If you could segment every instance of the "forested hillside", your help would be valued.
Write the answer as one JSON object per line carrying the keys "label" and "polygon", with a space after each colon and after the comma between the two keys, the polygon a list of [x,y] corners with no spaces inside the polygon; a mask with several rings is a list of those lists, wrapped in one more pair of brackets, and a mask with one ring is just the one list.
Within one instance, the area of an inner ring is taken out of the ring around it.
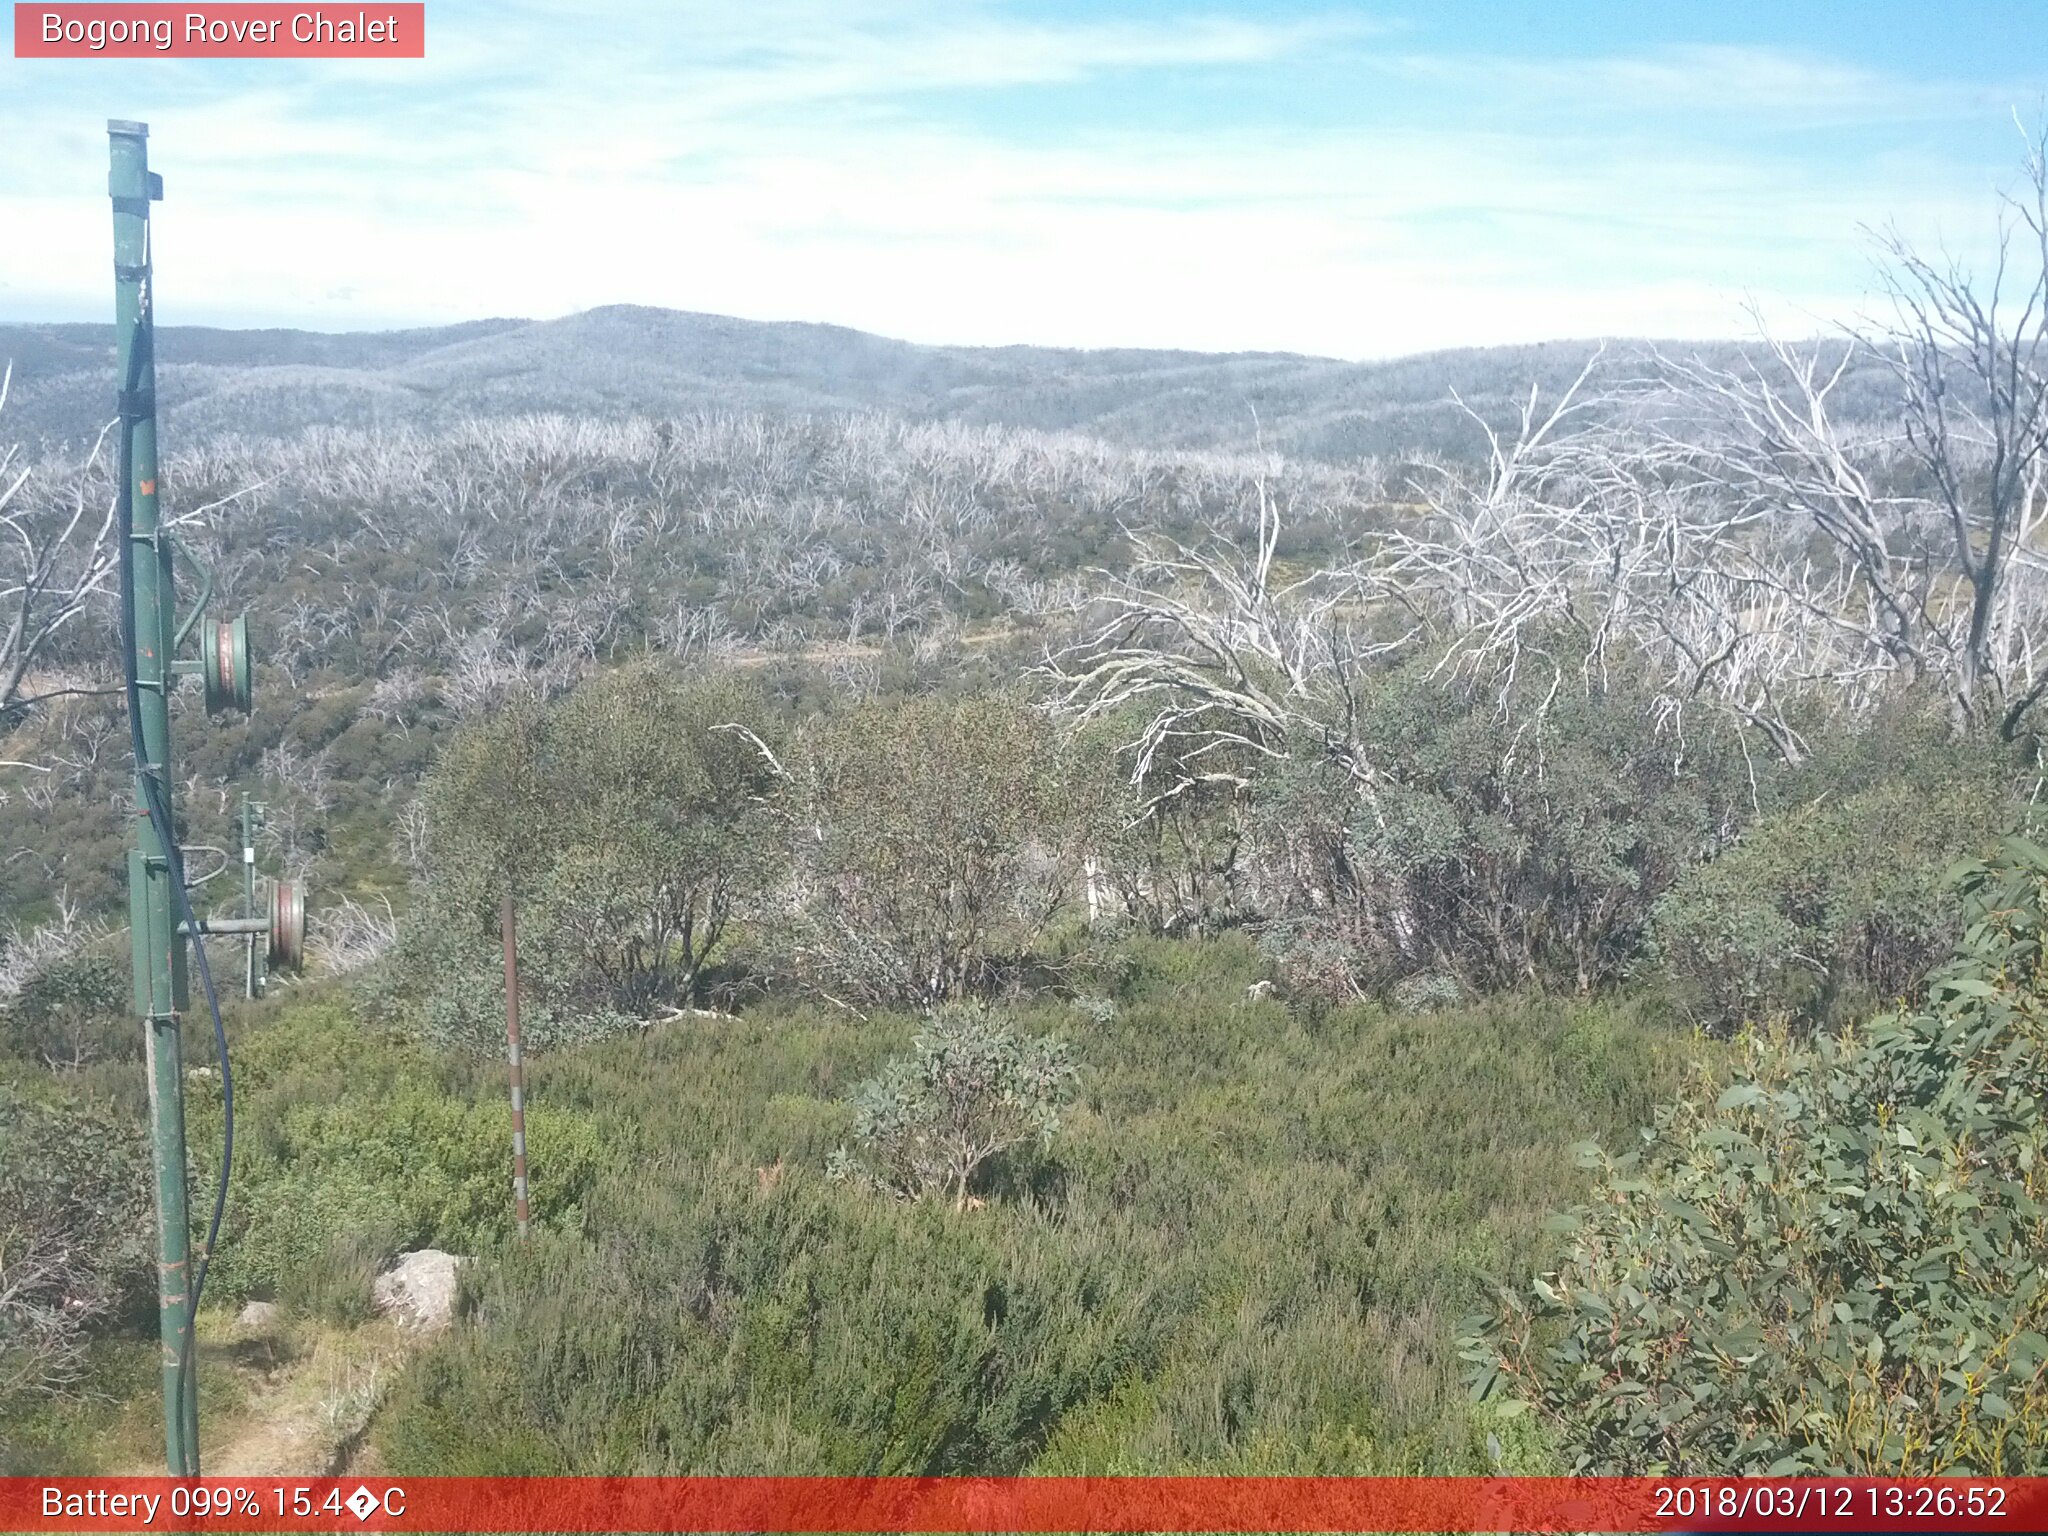
{"label": "forested hillside", "polygon": [[[1549,348],[1346,365],[1318,359],[919,348],[836,330],[629,310],[379,337],[165,332],[165,494],[186,587],[250,615],[259,650],[254,714],[208,719],[193,688],[177,695],[175,776],[195,869],[231,845],[232,783],[267,802],[260,862],[312,886],[313,965],[228,1017],[241,1130],[201,1335],[208,1422],[262,1416],[283,1378],[371,1358],[322,1386],[323,1463],[434,1472],[2040,1471],[2048,1432],[2038,1055],[2047,856],[2030,840],[2048,676],[2048,329],[2041,307],[1970,308],[1958,275],[1900,260],[1895,281],[1928,326],[1794,346]],[[152,1299],[138,1033],[128,1016],[123,882],[131,765],[116,683],[103,335],[17,328],[0,503],[13,548],[0,690],[0,1470],[117,1469],[149,1459]],[[396,1255],[432,1246],[465,1256],[462,1313],[445,1334],[385,1347],[371,1287]],[[501,910],[519,923],[535,1230],[516,1238],[507,1193]],[[196,1211],[212,1199],[220,1062],[188,1031]]]}
{"label": "forested hillside", "polygon": [[[160,391],[170,429],[188,436],[287,437],[313,426],[449,428],[477,415],[556,413],[597,418],[724,412],[827,415],[878,412],[906,420],[1076,433],[1131,448],[1251,449],[1261,445],[1312,461],[1341,462],[1362,456],[1471,455],[1478,444],[1453,395],[1491,419],[1510,417],[1531,384],[1559,390],[1597,347],[1595,342],[1473,349],[1360,364],[1286,354],[919,346],[829,325],[760,322],[621,305],[542,322],[495,320],[429,330],[343,334],[166,327],[159,332]],[[113,340],[108,326],[0,326],[0,354],[19,368],[10,430],[29,439],[87,440],[104,421]],[[1875,381],[1839,396],[1853,417],[1884,409]],[[1723,364],[1739,350],[1719,344],[1705,350]]]}

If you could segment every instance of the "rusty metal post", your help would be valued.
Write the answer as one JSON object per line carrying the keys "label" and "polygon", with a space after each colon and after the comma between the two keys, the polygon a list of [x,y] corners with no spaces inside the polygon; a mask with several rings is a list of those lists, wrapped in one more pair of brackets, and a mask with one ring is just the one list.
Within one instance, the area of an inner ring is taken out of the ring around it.
{"label": "rusty metal post", "polygon": [[501,904],[501,929],[504,963],[513,1156],[513,1188],[517,1229],[522,1240],[528,1236],[529,1216],[523,1065],[519,1025],[519,992],[516,947],[516,924],[513,898],[508,891]]}

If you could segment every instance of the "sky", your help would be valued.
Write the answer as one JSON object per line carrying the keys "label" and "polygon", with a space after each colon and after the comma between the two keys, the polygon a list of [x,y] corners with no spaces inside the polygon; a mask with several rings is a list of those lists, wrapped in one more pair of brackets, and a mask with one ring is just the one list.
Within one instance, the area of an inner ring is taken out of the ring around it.
{"label": "sky", "polygon": [[1802,334],[1852,320],[1873,286],[1871,229],[1885,227],[1971,263],[1989,258],[2004,188],[2048,102],[2048,6],[2037,0],[1688,1],[1526,0],[1295,4],[954,0],[646,0],[600,5],[429,0],[423,61],[0,60],[0,321],[107,319],[112,304],[104,120],[144,119],[168,196],[154,216],[160,322],[345,330],[563,314],[614,302],[844,325],[923,342],[1276,350],[1365,359],[1446,347],[1606,335],[1706,338],[1771,328]]}

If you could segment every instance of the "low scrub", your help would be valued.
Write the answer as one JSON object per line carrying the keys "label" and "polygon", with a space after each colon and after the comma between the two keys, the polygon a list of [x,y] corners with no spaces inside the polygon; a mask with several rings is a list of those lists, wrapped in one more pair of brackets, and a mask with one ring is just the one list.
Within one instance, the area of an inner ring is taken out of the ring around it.
{"label": "low scrub", "polygon": [[1020,1039],[1057,1035],[1087,1066],[1048,1149],[974,1182],[987,1204],[884,1199],[824,1175],[833,1149],[858,1143],[857,1088],[918,1057],[918,1018],[765,1002],[737,1020],[689,1021],[533,1063],[532,1099],[595,1121],[606,1160],[581,1217],[481,1268],[470,1317],[410,1370],[376,1429],[387,1464],[401,1473],[917,1473],[1488,1470],[1487,1433],[1466,1401],[1452,1328],[1501,1277],[1533,1264],[1556,1188],[1577,1178],[1565,1148],[1592,1129],[1624,1133],[1675,1087],[1685,1043],[1615,1004],[1504,1000],[1399,1016],[1370,1003],[1309,1014],[1245,991],[1261,970],[1249,943],[1133,940],[1092,979],[1099,1008],[1027,1004],[1010,1015]]}
{"label": "low scrub", "polygon": [[92,1332],[137,1316],[153,1293],[154,1226],[146,1149],[141,1122],[104,1098],[31,1081],[17,1085],[0,1080],[0,1403],[32,1400],[74,1386],[87,1371]]}
{"label": "low scrub", "polygon": [[[431,1245],[469,1254],[495,1247],[512,1228],[510,1123],[502,1077],[386,1036],[366,1035],[344,1005],[329,1001],[298,1004],[276,1022],[244,1033],[233,1045],[237,1077],[237,1160],[209,1294],[222,1298],[273,1297],[338,1323],[365,1315],[368,1281],[388,1258],[401,1250]],[[605,1154],[589,1117],[538,1103],[528,1110],[527,1128],[536,1220],[572,1226]],[[198,1098],[189,1105],[194,1147],[214,1145],[219,1134],[217,1102]],[[212,1172],[202,1157],[192,1205],[202,1211],[212,1199]]]}
{"label": "low scrub", "polygon": [[1836,1039],[1751,1038],[1739,1076],[1717,1094],[1709,1084],[1661,1109],[1639,1147],[1617,1157],[1587,1152],[1602,1181],[1594,1199],[1569,1213],[1564,1255],[1529,1291],[1506,1294],[1499,1314],[1468,1345],[1479,1393],[1535,1406],[1584,1471],[1608,1473],[2026,1475],[2048,1466],[2048,1285],[2039,1262],[2048,1238],[2041,1202],[2048,1149],[2048,852],[2015,838],[1961,874],[1963,941],[1960,955],[1929,982],[1923,1007],[1882,1015]]}

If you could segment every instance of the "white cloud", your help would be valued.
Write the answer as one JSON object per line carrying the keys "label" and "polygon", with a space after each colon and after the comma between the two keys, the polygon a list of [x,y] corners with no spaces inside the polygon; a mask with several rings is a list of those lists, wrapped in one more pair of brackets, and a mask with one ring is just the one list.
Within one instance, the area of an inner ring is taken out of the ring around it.
{"label": "white cloud", "polygon": [[1753,45],[1691,44],[1635,55],[1515,57],[1484,53],[1456,55],[1406,54],[1386,58],[1384,67],[1401,74],[1485,91],[1498,111],[1569,102],[1578,111],[1758,120],[1777,125],[1834,122],[1907,122],[1938,118],[1984,117],[2039,93],[2035,84],[1909,78],[1801,51]]}
{"label": "white cloud", "polygon": [[[155,151],[172,190],[159,225],[165,317],[328,326],[566,312],[600,303],[639,302],[771,318],[823,319],[921,340],[1288,349],[1367,357],[1436,346],[1589,334],[1709,335],[1740,331],[1745,295],[1780,293],[1787,317],[1847,315],[1865,280],[1857,225],[1897,217],[1910,232],[1988,229],[1990,173],[1930,150],[1834,163],[1747,136],[1616,130],[1587,101],[1634,112],[1699,91],[1748,114],[1915,107],[1911,90],[1872,72],[1764,50],[1711,49],[1573,62],[1415,61],[1354,20],[1021,23],[985,6],[933,12],[905,3],[783,4],[589,16],[591,43],[541,67],[533,55],[535,6],[494,9],[491,34],[439,25],[424,75],[387,64],[277,78],[236,89],[181,74],[152,113]],[[1111,94],[1192,70],[1259,71],[1342,45],[1358,71],[1478,82],[1473,112],[1451,98],[1424,123],[1364,111],[1326,126],[1228,121],[1170,132],[1079,117],[1025,134],[947,108],[1001,90],[1086,81]],[[13,104],[0,110],[0,230],[35,229],[33,241],[9,242],[0,310],[53,297],[96,314],[106,238],[99,126],[68,97],[62,131],[28,136]]]}

